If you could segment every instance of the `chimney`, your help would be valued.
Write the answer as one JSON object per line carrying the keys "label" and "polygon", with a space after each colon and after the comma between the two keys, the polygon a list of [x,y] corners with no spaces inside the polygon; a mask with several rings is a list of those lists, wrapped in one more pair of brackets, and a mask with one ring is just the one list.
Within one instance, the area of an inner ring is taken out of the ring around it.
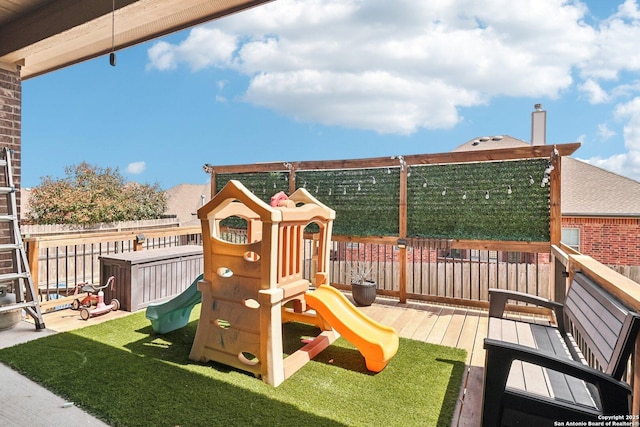
{"label": "chimney", "polygon": [[542,104],[535,104],[533,113],[532,111],[531,141],[531,145],[546,145],[546,111],[542,110]]}

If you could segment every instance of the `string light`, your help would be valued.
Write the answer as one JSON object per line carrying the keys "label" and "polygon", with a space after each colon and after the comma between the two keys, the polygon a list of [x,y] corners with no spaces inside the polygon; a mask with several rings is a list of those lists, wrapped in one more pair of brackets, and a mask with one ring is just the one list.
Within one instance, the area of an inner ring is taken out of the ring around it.
{"label": "string light", "polygon": [[[475,200],[474,193],[484,194],[485,200],[491,200],[491,192],[506,194],[510,196],[517,190],[514,184],[508,184],[496,185],[495,188],[484,189],[484,190],[470,188],[449,188],[422,175],[420,172],[424,166],[419,164],[417,168],[407,164],[402,156],[392,156],[391,159],[398,159],[401,172],[406,166],[406,176],[410,178],[412,173],[418,175],[418,179],[422,181],[422,188],[426,189],[430,187],[441,187],[441,196],[446,197],[448,192],[454,191],[454,194],[461,195],[461,200],[465,201],[470,200]],[[334,182],[333,186],[338,186],[337,193],[341,193],[346,196],[348,192],[348,185],[354,185],[354,189],[360,192],[364,189],[369,181],[372,185],[378,185],[378,180],[381,176],[372,175],[364,176],[360,175],[360,180],[353,179],[347,184]],[[551,177],[551,173],[556,169],[553,163],[554,157],[559,154],[554,152],[549,160],[545,165],[540,182],[541,188],[546,186],[550,183]],[[489,178],[486,174],[479,176],[478,185],[482,182],[486,183]],[[529,186],[536,183],[534,175],[527,175]],[[391,174],[391,167],[387,166],[382,168],[381,173],[386,169],[387,174]],[[330,196],[334,195],[333,188],[328,188],[327,193]],[[315,193],[318,194],[320,185],[315,185]],[[284,163],[287,168],[294,167],[289,163]],[[307,188],[308,182],[304,181],[302,187]],[[475,182],[474,176],[470,176],[470,181]],[[453,179],[458,181],[462,184],[462,179]],[[274,181],[274,190],[278,187]],[[512,177],[511,181],[516,181]],[[343,187],[341,192],[339,187]]]}

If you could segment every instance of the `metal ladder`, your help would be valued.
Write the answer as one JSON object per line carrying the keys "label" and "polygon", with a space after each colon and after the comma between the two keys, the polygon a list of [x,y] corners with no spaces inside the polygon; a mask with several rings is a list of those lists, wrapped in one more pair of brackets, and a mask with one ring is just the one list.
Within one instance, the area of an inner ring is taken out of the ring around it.
{"label": "metal ladder", "polygon": [[6,290],[12,288],[16,298],[16,303],[0,306],[0,313],[23,309],[33,318],[37,330],[45,329],[45,327],[35,288],[29,267],[27,256],[19,228],[19,222],[11,159],[12,150],[5,147],[3,149],[4,158],[0,159],[0,167],[4,168],[5,186],[0,186],[0,195],[7,195],[7,213],[0,212],[0,223],[8,223],[10,243],[0,243],[0,254],[11,253],[12,257],[11,261],[13,270],[11,273],[0,274],[0,286]]}

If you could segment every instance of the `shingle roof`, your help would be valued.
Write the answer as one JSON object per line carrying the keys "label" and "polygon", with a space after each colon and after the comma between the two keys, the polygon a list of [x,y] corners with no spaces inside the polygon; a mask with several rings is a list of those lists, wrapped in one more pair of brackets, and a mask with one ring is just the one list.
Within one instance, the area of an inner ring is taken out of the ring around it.
{"label": "shingle roof", "polygon": [[177,216],[180,226],[184,226],[201,225],[196,215],[198,208],[210,200],[210,184],[180,184],[166,190],[167,200],[167,206],[166,213]]}
{"label": "shingle roof", "polygon": [[564,216],[631,216],[640,217],[640,182],[600,168],[579,160],[563,156],[562,163],[562,180],[561,211]]}
{"label": "shingle roof", "polygon": [[452,152],[482,150],[517,147],[531,145],[524,141],[507,135],[497,135],[495,136],[491,136],[477,137],[468,141],[452,150]]}

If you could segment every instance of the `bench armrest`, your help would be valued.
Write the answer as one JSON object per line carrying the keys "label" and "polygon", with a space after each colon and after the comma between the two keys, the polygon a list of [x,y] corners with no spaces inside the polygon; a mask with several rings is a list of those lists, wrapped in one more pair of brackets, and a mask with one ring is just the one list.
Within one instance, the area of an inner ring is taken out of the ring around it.
{"label": "bench armrest", "polygon": [[521,292],[504,290],[491,288],[489,291],[489,301],[490,303],[489,316],[501,318],[505,310],[506,304],[508,300],[513,300],[527,303],[551,309],[555,315],[556,321],[559,325],[563,323],[563,305],[557,302],[544,298]]}
{"label": "bench armrest", "polygon": [[518,360],[531,363],[549,369],[574,377],[594,385],[597,389],[602,406],[603,414],[629,414],[629,399],[632,391],[629,385],[587,365],[570,359],[566,359],[545,353],[537,349],[520,345],[487,338],[484,342],[486,353],[485,386],[485,398],[490,395],[495,396],[502,396],[505,390],[508,375],[513,361]]}

